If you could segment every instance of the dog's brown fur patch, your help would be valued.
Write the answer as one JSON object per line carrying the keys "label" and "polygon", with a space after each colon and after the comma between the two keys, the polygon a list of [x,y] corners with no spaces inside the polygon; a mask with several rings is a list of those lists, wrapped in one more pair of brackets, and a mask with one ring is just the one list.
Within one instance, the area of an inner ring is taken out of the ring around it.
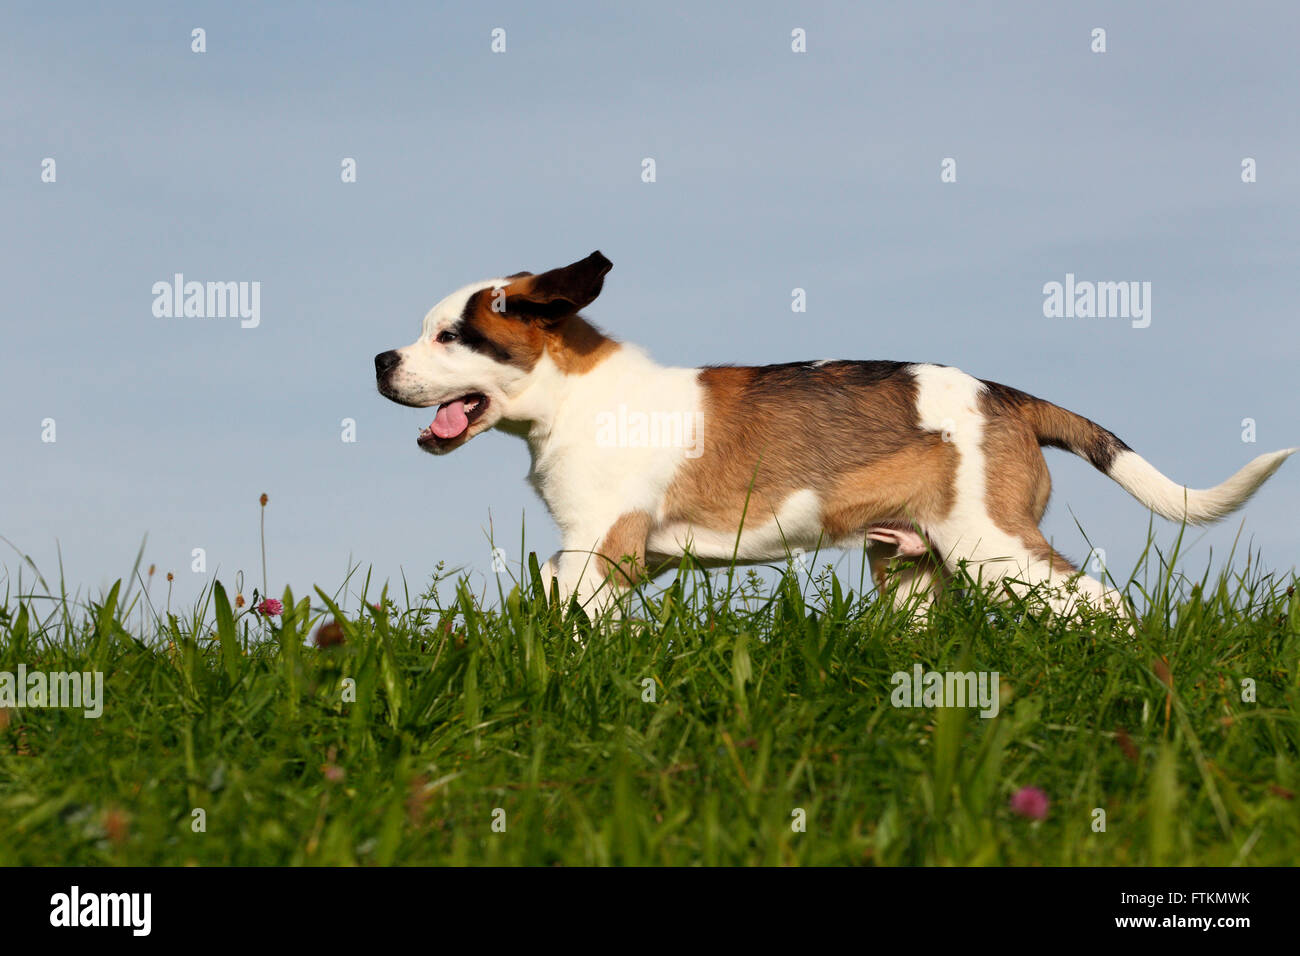
{"label": "dog's brown fur patch", "polygon": [[[988,514],[999,528],[1020,540],[1035,558],[1050,563],[1054,570],[1064,572],[1076,570],[1069,561],[1052,549],[1039,528],[1050,497],[1051,477],[1040,447],[1040,431],[1048,420],[1060,434],[1060,446],[1099,449],[1107,447],[1105,436],[1114,437],[1087,420],[1014,389],[987,382],[988,388],[979,397],[980,411],[985,420],[981,449],[985,459],[985,506]],[[1062,412],[1060,416],[1052,414],[1051,409]]]}
{"label": "dog's brown fur patch", "polygon": [[566,374],[584,374],[589,372],[621,347],[617,341],[605,335],[580,316],[572,314],[544,332],[545,347],[547,353],[560,371]]}
{"label": "dog's brown fur patch", "polygon": [[493,359],[526,370],[532,370],[545,349],[544,332],[537,323],[524,320],[494,308],[494,304],[502,302],[498,290],[484,289],[473,294],[466,303],[459,328],[462,341],[469,347],[486,354]]}
{"label": "dog's brown fur patch", "polygon": [[619,343],[605,335],[577,314],[541,321],[496,310],[493,305],[496,299],[494,290],[486,289],[475,293],[466,304],[460,327],[463,342],[501,361],[531,372],[543,354],[548,354],[559,369],[566,374],[585,374],[619,348]]}
{"label": "dog's brown fur patch", "polygon": [[909,504],[932,514],[947,499],[943,487],[951,489],[956,449],[935,448],[939,436],[920,430],[916,402],[917,386],[906,362],[835,362],[818,365],[804,363],[758,367],[709,366],[699,373],[704,394],[701,457],[687,460],[666,493],[665,520],[718,531],[735,531],[743,520],[752,526],[768,522],[789,495],[802,489],[813,489],[824,503],[837,534],[859,529],[867,522],[888,517],[907,520]]}
{"label": "dog's brown fur patch", "polygon": [[954,445],[931,433],[925,439],[869,464],[853,469],[839,477],[823,500],[823,526],[832,541],[846,538],[871,526],[886,523],[901,523],[905,528],[941,519],[950,511],[955,499],[955,475],[959,455]]}
{"label": "dog's brown fur patch", "polygon": [[609,578],[612,585],[621,589],[632,585],[644,573],[647,538],[652,524],[651,514],[642,511],[624,513],[610,528],[597,551],[597,570],[601,578]]}
{"label": "dog's brown fur patch", "polygon": [[1107,474],[1116,456],[1123,451],[1130,450],[1128,445],[1111,432],[1083,416],[1019,390],[995,382],[983,381],[987,407],[996,409],[1000,414],[1012,414],[1026,422],[1034,434],[1038,445],[1061,448],[1085,458],[1099,470]]}

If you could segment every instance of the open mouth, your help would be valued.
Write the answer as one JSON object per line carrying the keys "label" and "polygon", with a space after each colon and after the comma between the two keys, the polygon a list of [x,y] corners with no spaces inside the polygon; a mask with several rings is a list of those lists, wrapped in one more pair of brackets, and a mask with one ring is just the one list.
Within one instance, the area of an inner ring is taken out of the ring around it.
{"label": "open mouth", "polygon": [[482,416],[489,404],[487,396],[481,393],[473,392],[440,404],[433,422],[419,433],[418,443],[423,446],[457,439],[466,433],[472,424]]}

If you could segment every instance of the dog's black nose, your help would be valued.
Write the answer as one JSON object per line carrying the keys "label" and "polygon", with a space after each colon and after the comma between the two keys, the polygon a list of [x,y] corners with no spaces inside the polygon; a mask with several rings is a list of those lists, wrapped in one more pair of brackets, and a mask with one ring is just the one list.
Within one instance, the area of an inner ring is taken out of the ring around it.
{"label": "dog's black nose", "polygon": [[400,363],[401,358],[398,352],[394,350],[390,350],[379,354],[375,358],[375,363],[376,373],[378,377],[382,377],[388,372]]}

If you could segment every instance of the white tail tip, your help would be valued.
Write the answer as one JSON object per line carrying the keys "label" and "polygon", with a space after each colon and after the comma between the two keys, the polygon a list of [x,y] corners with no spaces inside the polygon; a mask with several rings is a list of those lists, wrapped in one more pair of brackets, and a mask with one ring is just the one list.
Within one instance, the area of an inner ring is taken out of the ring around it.
{"label": "white tail tip", "polygon": [[1208,489],[1189,489],[1176,483],[1161,473],[1135,452],[1125,451],[1116,456],[1108,472],[1109,476],[1155,513],[1170,520],[1195,524],[1210,523],[1239,509],[1288,457],[1300,450],[1293,447],[1258,456],[1221,484]]}

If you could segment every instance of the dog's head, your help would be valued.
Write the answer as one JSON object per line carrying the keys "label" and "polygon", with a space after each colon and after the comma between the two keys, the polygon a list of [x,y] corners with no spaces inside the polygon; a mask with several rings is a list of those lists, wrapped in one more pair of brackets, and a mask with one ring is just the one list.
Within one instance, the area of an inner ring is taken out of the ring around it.
{"label": "dog's head", "polygon": [[540,274],[523,273],[468,285],[440,301],[424,317],[421,336],[414,344],[375,356],[378,391],[399,404],[417,407],[438,407],[433,422],[417,438],[421,449],[443,455],[503,420],[511,399],[523,391],[560,327],[573,324],[576,313],[597,298],[612,263],[597,251],[578,262]]}

